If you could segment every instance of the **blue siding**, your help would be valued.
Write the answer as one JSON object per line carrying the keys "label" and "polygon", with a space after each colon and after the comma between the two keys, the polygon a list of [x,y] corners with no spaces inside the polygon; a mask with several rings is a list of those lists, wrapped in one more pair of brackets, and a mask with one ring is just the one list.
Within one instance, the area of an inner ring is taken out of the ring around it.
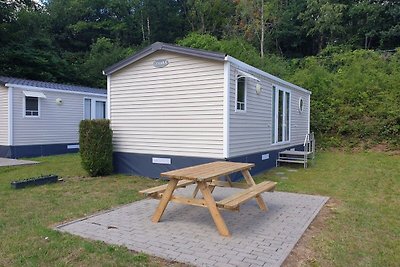
{"label": "blue siding", "polygon": [[79,151],[79,149],[68,149],[68,145],[75,145],[77,144],[72,144],[56,144],[34,145],[10,146],[0,146],[0,157],[15,158],[30,157],[34,157],[54,155],[70,153],[75,153]]}
{"label": "blue siding", "polygon": [[[251,171],[252,175],[253,175],[263,172],[276,166],[276,160],[279,152],[287,149],[296,148],[296,150],[302,150],[304,146],[300,145],[295,146],[291,146],[275,150],[262,152],[235,157],[227,159],[191,157],[164,155],[159,155],[141,154],[121,152],[114,152],[113,156],[114,164],[114,169],[116,173],[122,173],[130,175],[136,175],[153,178],[160,178],[160,173],[181,168],[221,160],[226,160],[234,162],[238,162],[255,163],[255,167]],[[160,164],[152,163],[152,157],[159,158],[167,158],[171,159],[171,164]],[[230,177],[235,181],[242,179],[241,175],[238,173]],[[269,154],[269,159],[265,160],[262,160],[262,154]]]}

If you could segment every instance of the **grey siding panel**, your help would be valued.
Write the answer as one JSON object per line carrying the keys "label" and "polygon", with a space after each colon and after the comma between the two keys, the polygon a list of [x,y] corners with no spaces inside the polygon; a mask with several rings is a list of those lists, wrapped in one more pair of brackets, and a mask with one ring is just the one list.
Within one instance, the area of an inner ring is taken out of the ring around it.
{"label": "grey siding panel", "polygon": [[[111,122],[114,135],[113,141],[115,152],[139,153],[143,154],[223,158],[223,63],[205,59],[168,52],[160,51],[146,57],[112,74],[110,95],[111,103]],[[153,67],[153,61],[160,58],[169,60],[169,64],[163,68],[157,68]]]}
{"label": "grey siding panel", "polygon": [[[43,91],[47,98],[40,100],[40,118],[34,118],[24,117],[23,102],[24,97],[23,90],[28,91],[30,90],[13,88],[13,112],[14,118],[13,125],[14,145],[27,145],[50,144],[77,143],[79,139],[78,135],[80,122],[83,118],[83,102],[85,97],[102,99],[104,102],[106,97],[93,97],[80,94],[47,91]],[[56,102],[56,98],[61,98],[63,102],[60,106]]]}
{"label": "grey siding panel", "polygon": [[[293,88],[289,88],[266,77],[261,76],[245,69],[242,69],[234,64],[231,64],[230,81],[230,125],[229,129],[230,145],[230,157],[234,157],[248,154],[277,149],[300,144],[304,141],[304,138],[308,131],[308,110],[309,106],[308,99],[308,94]],[[289,144],[281,144],[283,145],[272,144],[272,89],[273,85],[278,85],[291,90],[291,139]],[[235,112],[236,84],[237,69],[245,71],[259,78],[261,82],[262,91],[260,95],[256,95],[255,87],[258,82],[253,79],[246,78],[247,88],[247,98],[246,102],[247,108],[246,112]],[[304,110],[300,115],[298,111],[298,103],[300,95],[304,101]]]}
{"label": "grey siding panel", "polygon": [[4,87],[5,86],[0,86],[0,145],[8,146],[8,88]]}

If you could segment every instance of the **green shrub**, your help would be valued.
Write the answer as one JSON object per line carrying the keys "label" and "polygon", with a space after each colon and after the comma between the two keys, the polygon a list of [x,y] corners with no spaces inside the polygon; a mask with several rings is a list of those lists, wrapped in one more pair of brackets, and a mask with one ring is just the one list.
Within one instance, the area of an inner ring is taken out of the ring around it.
{"label": "green shrub", "polygon": [[110,121],[103,119],[101,120],[82,120],[80,124],[79,134],[80,138],[79,142],[80,148],[81,162],[84,169],[92,176],[97,176],[110,174],[113,170],[112,157],[112,131],[110,127]]}

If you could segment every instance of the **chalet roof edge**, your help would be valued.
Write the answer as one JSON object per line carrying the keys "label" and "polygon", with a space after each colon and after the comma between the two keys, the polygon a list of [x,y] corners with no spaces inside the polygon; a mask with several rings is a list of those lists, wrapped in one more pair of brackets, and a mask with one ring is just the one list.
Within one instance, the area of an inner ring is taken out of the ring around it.
{"label": "chalet roof edge", "polygon": [[178,53],[203,58],[220,61],[224,61],[226,55],[222,53],[210,51],[199,49],[184,47],[176,45],[169,44],[161,42],[156,42],[149,46],[148,46],[129,57],[120,61],[109,67],[103,70],[103,75],[109,75],[137,61],[157,51],[165,51]]}
{"label": "chalet roof edge", "polygon": [[214,60],[222,62],[229,62],[241,66],[245,70],[249,70],[258,74],[259,75],[270,78],[276,82],[289,86],[301,91],[311,94],[311,91],[284,80],[248,64],[233,57],[223,53],[210,51],[199,49],[184,47],[176,45],[169,44],[161,42],[156,42],[149,46],[148,46],[129,57],[125,59],[120,61],[113,65],[103,70],[103,74],[108,76],[117,71],[157,51],[164,51],[173,52],[181,54]]}
{"label": "chalet roof edge", "polygon": [[70,92],[98,94],[106,95],[108,91],[104,88],[98,88],[76,85],[71,85],[51,82],[32,80],[13,77],[4,76],[0,76],[0,85],[9,87],[11,85],[15,86],[28,87],[32,87],[45,89],[52,90],[60,90]]}

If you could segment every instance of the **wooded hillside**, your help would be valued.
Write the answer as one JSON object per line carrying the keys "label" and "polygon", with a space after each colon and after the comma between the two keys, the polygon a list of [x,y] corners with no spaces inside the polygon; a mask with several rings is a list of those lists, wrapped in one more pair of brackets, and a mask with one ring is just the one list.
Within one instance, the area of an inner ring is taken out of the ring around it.
{"label": "wooded hillside", "polygon": [[400,145],[400,50],[395,49],[400,46],[400,5],[399,1],[375,0],[346,1],[342,0],[137,0],[50,0],[41,2],[30,0],[0,0],[0,75],[5,75],[40,80],[104,87],[106,79],[101,73],[104,68],[124,58],[147,45],[159,41],[218,51],[223,51],[257,67],[307,88],[313,92],[312,128],[324,139],[324,144],[341,145],[343,140],[353,143],[362,141],[375,143],[386,142],[395,147]]}

